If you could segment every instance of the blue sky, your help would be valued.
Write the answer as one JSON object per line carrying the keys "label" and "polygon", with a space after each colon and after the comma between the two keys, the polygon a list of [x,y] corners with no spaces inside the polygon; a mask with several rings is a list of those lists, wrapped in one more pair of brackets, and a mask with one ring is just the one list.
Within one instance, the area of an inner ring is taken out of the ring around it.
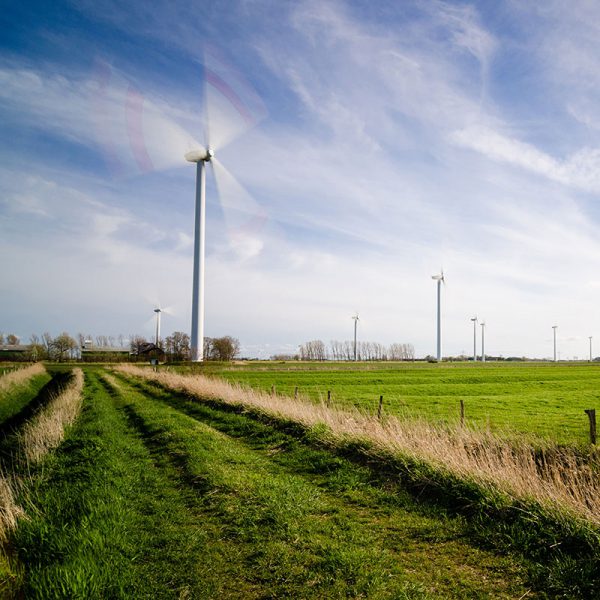
{"label": "blue sky", "polygon": [[304,340],[350,339],[355,311],[360,313],[359,337],[371,341],[413,343],[419,356],[435,352],[435,283],[430,277],[443,267],[447,280],[443,301],[445,355],[472,351],[472,315],[486,321],[486,349],[490,354],[544,356],[552,355],[552,325],[557,323],[560,357],[587,356],[589,335],[600,337],[599,293],[600,91],[600,9],[592,2],[377,2],[244,0],[221,2],[122,2],[102,1],[4,3],[0,44],[0,286],[3,310],[0,331],[17,333],[26,341],[32,333],[151,334],[155,302],[173,306],[173,314],[163,316],[163,332],[190,329],[194,172],[182,154],[204,138],[204,64],[226,66],[225,79],[240,93],[241,109],[208,87],[211,110],[210,134],[221,162],[235,178],[220,177],[220,203],[209,172],[207,218],[206,335],[236,335],[248,357],[294,351]]}

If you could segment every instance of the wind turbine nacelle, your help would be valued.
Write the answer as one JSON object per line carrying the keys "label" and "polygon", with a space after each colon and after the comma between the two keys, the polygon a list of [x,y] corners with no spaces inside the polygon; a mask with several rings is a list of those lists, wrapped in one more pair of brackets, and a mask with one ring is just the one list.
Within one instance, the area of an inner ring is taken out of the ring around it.
{"label": "wind turbine nacelle", "polygon": [[207,162],[211,160],[214,155],[213,151],[209,148],[202,148],[189,151],[185,154],[185,158],[188,162],[197,163],[203,161]]}

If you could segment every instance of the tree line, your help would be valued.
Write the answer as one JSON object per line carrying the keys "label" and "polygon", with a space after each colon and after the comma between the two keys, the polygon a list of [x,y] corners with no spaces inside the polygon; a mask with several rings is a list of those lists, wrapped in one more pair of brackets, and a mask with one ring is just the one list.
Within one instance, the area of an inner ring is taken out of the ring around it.
{"label": "tree line", "polygon": [[[302,360],[310,360],[323,361],[327,360],[348,361],[355,360],[354,341],[344,341],[332,340],[328,346],[321,340],[311,340],[300,345],[298,358]],[[414,345],[407,343],[394,343],[388,346],[377,342],[363,341],[356,341],[356,359],[362,361],[380,361],[415,360],[415,355]]]}
{"label": "tree line", "polygon": [[[48,331],[40,335],[34,334],[30,336],[29,344],[21,344],[19,337],[14,334],[4,334],[0,332],[0,346],[4,347],[0,359],[32,361],[45,360],[60,362],[67,360],[80,360],[86,353],[91,361],[121,361],[134,360],[143,355],[143,351],[156,347],[154,342],[141,335],[136,334],[126,337],[121,334],[117,336],[96,336],[80,333],[74,338],[67,331],[53,337]],[[204,338],[204,360],[231,361],[239,354],[240,348],[239,340],[231,336]],[[189,361],[191,355],[190,338],[187,333],[177,331],[159,341],[158,348],[163,352],[166,360],[172,362]]]}

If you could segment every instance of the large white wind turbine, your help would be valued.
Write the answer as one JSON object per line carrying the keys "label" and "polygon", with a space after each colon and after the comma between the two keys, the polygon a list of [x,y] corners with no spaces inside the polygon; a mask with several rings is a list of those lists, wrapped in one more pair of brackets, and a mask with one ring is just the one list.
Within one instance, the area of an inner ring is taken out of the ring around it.
{"label": "large white wind turbine", "polygon": [[437,281],[437,361],[440,362],[442,358],[441,347],[441,287],[442,281],[445,285],[445,282],[443,270],[441,270],[440,274],[432,276],[432,279]]}
{"label": "large white wind turbine", "polygon": [[[191,361],[199,362],[203,360],[204,345],[205,235],[206,194],[206,168],[209,163],[212,167],[218,193],[223,204],[230,206],[239,213],[253,216],[254,221],[264,219],[249,196],[235,179],[215,157],[214,149],[208,134],[218,134],[217,143],[221,148],[264,116],[260,100],[252,90],[225,64],[207,54],[205,58],[205,145],[185,153],[186,160],[196,165],[195,218],[191,335]],[[240,202],[242,194],[244,199]]]}

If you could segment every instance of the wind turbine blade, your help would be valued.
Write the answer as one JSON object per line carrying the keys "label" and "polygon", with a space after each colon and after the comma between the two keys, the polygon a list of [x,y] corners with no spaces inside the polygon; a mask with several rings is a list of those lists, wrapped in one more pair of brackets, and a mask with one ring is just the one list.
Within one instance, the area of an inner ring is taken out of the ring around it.
{"label": "wind turbine blade", "polygon": [[99,145],[103,152],[109,168],[114,176],[121,177],[131,176],[150,171],[165,169],[184,164],[182,157],[185,152],[199,145],[176,120],[177,109],[153,101],[145,94],[125,75],[104,61],[96,60],[92,84],[89,87],[93,118]]}
{"label": "wind turbine blade", "polygon": [[238,70],[228,63],[222,55],[214,48],[205,48],[204,55],[205,81],[205,131],[210,130],[210,143],[213,148],[220,149],[253,127],[265,117],[267,113],[263,102],[255,91]]}
{"label": "wind turbine blade", "polygon": [[217,189],[222,207],[229,239],[233,250],[241,257],[250,258],[260,253],[263,244],[260,233],[267,221],[267,214],[245,189],[223,165],[220,161],[213,158],[211,162],[214,172]]}

